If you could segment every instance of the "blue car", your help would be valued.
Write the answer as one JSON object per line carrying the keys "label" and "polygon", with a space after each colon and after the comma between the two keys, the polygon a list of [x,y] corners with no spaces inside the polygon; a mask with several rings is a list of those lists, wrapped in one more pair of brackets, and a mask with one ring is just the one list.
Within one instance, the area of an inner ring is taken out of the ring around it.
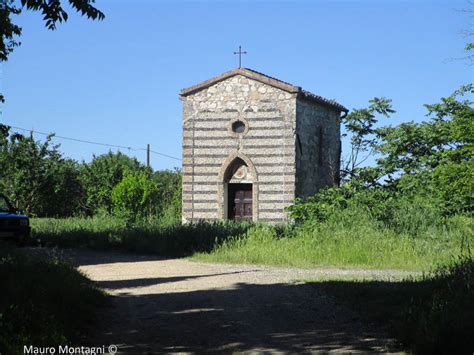
{"label": "blue car", "polygon": [[29,223],[29,219],[27,215],[23,214],[12,206],[10,202],[6,196],[0,193],[0,240],[8,239],[16,241],[19,245],[23,244],[30,234],[31,229]]}

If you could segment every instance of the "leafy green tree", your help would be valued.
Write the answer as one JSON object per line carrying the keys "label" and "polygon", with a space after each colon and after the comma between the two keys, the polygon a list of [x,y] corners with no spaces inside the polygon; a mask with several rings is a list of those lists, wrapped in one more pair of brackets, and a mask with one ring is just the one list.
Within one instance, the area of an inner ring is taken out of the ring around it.
{"label": "leafy green tree", "polygon": [[112,192],[113,212],[116,216],[124,219],[128,222],[133,222],[148,217],[155,213],[159,195],[156,183],[150,176],[149,172],[144,171],[128,172],[123,178],[122,181],[115,186]]}
{"label": "leafy green tree", "polygon": [[81,181],[85,194],[85,202],[87,213],[91,215],[97,213],[101,210],[111,214],[112,210],[112,192],[115,186],[122,181],[123,177],[129,173],[146,170],[146,167],[139,163],[137,159],[129,157],[122,153],[114,153],[110,152],[106,154],[94,157],[91,163],[83,163],[81,167]]}
{"label": "leafy green tree", "polygon": [[440,200],[444,211],[448,213],[452,213],[466,211],[473,211],[474,201],[474,163],[470,161],[457,162],[447,162],[436,167],[433,171],[431,185],[434,192]]}
{"label": "leafy green tree", "polygon": [[376,114],[389,118],[391,114],[395,112],[392,107],[391,100],[384,98],[376,98],[369,101],[370,105],[366,108],[353,110],[347,116],[342,119],[344,125],[347,133],[342,134],[344,137],[349,135],[351,145],[349,155],[342,164],[341,177],[344,183],[354,178],[358,175],[363,163],[376,151],[379,133],[377,126],[378,120]]}
{"label": "leafy green tree", "polygon": [[8,195],[16,204],[27,212],[36,216],[56,216],[61,217],[70,216],[77,212],[81,202],[82,194],[77,163],[72,160],[63,158],[56,145],[51,144],[52,135],[47,137],[45,142],[35,141],[33,135],[27,136],[19,134],[10,134],[8,127],[3,127],[0,137],[0,190]]}
{"label": "leafy green tree", "polygon": [[160,218],[164,224],[171,225],[177,224],[181,223],[182,209],[182,176],[180,172],[176,171],[174,172],[170,172],[172,175],[172,180],[170,185],[166,188],[164,197],[159,191],[160,195],[159,201],[162,201],[163,199],[167,202],[161,204],[163,205],[160,210]]}
{"label": "leafy green tree", "polygon": [[369,151],[379,156],[374,167],[359,167],[355,164],[350,164],[346,171],[345,183],[339,188],[331,188],[323,190],[305,201],[299,200],[289,208],[290,217],[300,222],[325,220],[340,210],[353,206],[365,209],[373,217],[391,228],[416,235],[420,227],[430,221],[435,224],[442,215],[449,215],[457,213],[472,213],[474,204],[473,194],[474,188],[474,111],[471,101],[461,98],[474,92],[474,85],[467,85],[462,87],[447,98],[442,98],[440,103],[425,105],[428,111],[428,120],[420,123],[408,122],[394,127],[390,126],[375,128],[378,123],[374,114],[379,113],[386,116],[393,111],[388,100],[382,101],[381,107],[374,106],[378,100],[372,100],[368,109],[361,109],[348,115],[345,122],[348,131],[352,133],[351,137],[353,156],[357,158],[359,153]]}
{"label": "leafy green tree", "polygon": [[386,174],[399,174],[404,173],[413,174],[426,169],[431,169],[448,161],[463,161],[472,159],[474,135],[472,102],[468,100],[458,101],[458,97],[474,92],[474,85],[469,85],[461,88],[448,97],[441,99],[441,103],[424,106],[428,109],[428,116],[431,120],[420,123],[408,122],[395,127],[386,127],[379,129],[380,139],[377,149],[383,156],[377,163],[384,168]]}
{"label": "leafy green tree", "polygon": [[382,156],[378,161],[378,165],[387,176],[387,187],[406,193],[415,193],[436,196],[446,213],[472,210],[472,200],[474,165],[474,111],[471,101],[458,98],[474,92],[474,85],[468,85],[461,88],[446,98],[442,98],[440,103],[427,105],[429,120],[421,123],[408,122],[395,127],[386,127],[381,130],[381,140],[378,149]]}
{"label": "leafy green tree", "polygon": [[177,170],[164,170],[162,171],[157,171],[153,173],[153,178],[157,185],[158,193],[160,197],[158,203],[156,207],[156,214],[161,215],[166,208],[170,205],[175,198],[176,192],[180,188],[181,184],[181,173]]}

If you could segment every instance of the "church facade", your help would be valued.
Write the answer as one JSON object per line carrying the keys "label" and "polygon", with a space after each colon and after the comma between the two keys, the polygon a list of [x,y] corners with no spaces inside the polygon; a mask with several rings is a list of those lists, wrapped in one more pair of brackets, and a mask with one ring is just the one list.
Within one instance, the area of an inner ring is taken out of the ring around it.
{"label": "church facade", "polygon": [[180,95],[183,105],[183,206],[182,215],[184,224],[201,220],[219,220],[224,219],[249,220],[274,223],[287,221],[286,208],[298,197],[302,198],[312,195],[322,187],[338,183],[341,151],[340,130],[340,116],[348,112],[345,107],[332,100],[328,100],[290,84],[246,68],[237,68],[199,84],[183,90]]}

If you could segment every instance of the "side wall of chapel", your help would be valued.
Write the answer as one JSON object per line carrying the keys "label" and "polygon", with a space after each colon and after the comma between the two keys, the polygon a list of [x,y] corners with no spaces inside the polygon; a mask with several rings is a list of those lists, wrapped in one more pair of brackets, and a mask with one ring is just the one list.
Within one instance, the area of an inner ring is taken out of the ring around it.
{"label": "side wall of chapel", "polygon": [[311,100],[298,98],[296,105],[297,118],[296,123],[296,182],[295,197],[304,198],[312,195],[325,186],[330,186],[338,183],[339,177],[341,143],[340,136],[340,112],[337,110]]}

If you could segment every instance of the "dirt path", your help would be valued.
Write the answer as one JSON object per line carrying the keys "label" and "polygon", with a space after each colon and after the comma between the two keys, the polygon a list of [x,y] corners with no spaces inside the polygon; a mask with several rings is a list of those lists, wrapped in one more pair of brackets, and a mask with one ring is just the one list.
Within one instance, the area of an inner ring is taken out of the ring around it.
{"label": "dirt path", "polygon": [[65,252],[87,275],[114,296],[112,305],[103,312],[94,342],[98,344],[116,344],[123,353],[146,354],[166,351],[289,351],[293,352],[312,351],[385,351],[393,341],[376,327],[365,324],[348,310],[336,305],[333,299],[315,287],[304,283],[300,280],[326,275],[346,275],[381,276],[401,276],[397,272],[324,269],[307,270],[199,263],[181,259],[169,259],[113,253],[104,253],[70,250]]}

